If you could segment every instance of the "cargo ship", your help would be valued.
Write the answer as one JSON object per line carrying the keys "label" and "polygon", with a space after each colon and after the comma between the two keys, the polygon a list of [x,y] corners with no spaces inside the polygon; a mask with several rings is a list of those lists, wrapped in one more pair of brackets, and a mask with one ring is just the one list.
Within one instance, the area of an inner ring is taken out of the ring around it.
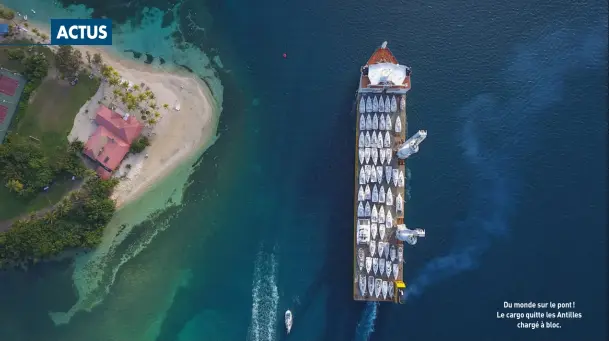
{"label": "cargo ship", "polygon": [[407,131],[406,96],[411,88],[411,67],[400,65],[387,46],[387,42],[384,42],[361,68],[360,82],[356,97],[356,129],[354,199],[354,271],[353,298],[357,301],[369,301],[403,303],[406,284],[404,280],[404,245],[415,245],[418,238],[425,236],[425,229],[408,229],[404,223],[406,196],[405,189],[406,159],[418,152],[420,143],[427,137],[427,130],[420,130],[406,141]]}

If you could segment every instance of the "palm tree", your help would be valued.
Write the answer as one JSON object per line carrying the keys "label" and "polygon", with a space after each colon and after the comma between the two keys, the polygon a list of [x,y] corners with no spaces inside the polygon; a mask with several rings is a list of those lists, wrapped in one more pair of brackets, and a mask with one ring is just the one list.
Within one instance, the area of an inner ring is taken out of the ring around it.
{"label": "palm tree", "polygon": [[165,103],[164,105],[163,103],[163,108],[168,109],[169,107],[169,105]]}

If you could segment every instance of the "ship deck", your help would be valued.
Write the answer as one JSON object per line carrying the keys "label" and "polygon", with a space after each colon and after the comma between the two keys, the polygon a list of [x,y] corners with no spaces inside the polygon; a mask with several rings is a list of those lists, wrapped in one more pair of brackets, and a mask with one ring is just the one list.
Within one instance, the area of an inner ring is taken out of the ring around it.
{"label": "ship deck", "polygon": [[[371,256],[369,243],[358,244],[358,219],[370,219],[370,217],[358,217],[358,192],[361,185],[359,181],[360,170],[367,163],[359,161],[360,116],[359,107],[361,97],[396,97],[398,108],[397,112],[389,112],[392,121],[391,140],[392,157],[390,163],[383,162],[383,178],[381,183],[367,183],[372,189],[375,184],[390,188],[394,198],[393,205],[389,206],[378,202],[374,203],[370,200],[364,200],[363,205],[369,202],[371,206],[376,205],[379,210],[382,205],[385,210],[390,210],[393,220],[391,228],[387,228],[383,241],[387,242],[397,250],[400,245],[405,250],[403,243],[396,238],[396,226],[404,223],[405,204],[407,200],[404,187],[395,186],[393,180],[388,184],[386,180],[385,167],[390,165],[393,169],[397,169],[406,176],[406,169],[405,160],[398,160],[396,153],[398,148],[406,138],[407,128],[406,106],[401,107],[400,102],[402,97],[406,100],[406,92],[398,93],[387,92],[386,94],[372,93],[359,91],[356,100],[357,106],[356,113],[357,117],[355,147],[354,210],[354,260],[353,264],[354,268],[353,299],[359,301],[398,302],[396,283],[403,281],[403,262],[399,263],[397,256],[392,262],[390,257],[383,255],[387,262],[398,263],[399,272],[396,278],[393,273],[388,277],[385,271],[381,274],[380,270],[375,275],[374,270],[367,271],[365,263],[362,269],[358,263],[358,253],[363,250],[364,258],[369,257],[379,256],[378,250]],[[381,295],[370,294],[368,288],[368,281],[370,276],[383,281],[393,282],[394,294],[385,298]],[[400,194],[404,201],[404,207],[401,213],[397,213],[395,199]],[[366,293],[362,294],[359,285],[360,274],[366,277]],[[401,133],[395,133],[395,121],[399,115],[402,125]],[[375,238],[371,238],[371,243],[381,241],[378,232]],[[380,132],[385,136],[385,130],[374,130]],[[374,113],[365,113],[364,118],[368,115],[374,115]],[[371,159],[368,164],[375,165]],[[376,166],[381,165],[380,159]]]}

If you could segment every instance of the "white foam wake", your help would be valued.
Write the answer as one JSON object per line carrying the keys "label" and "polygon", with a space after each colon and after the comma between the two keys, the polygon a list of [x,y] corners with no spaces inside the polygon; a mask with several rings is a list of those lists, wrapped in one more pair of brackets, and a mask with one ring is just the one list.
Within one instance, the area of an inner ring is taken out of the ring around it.
{"label": "white foam wake", "polygon": [[277,283],[277,263],[274,254],[270,254],[260,251],[257,256],[254,272],[252,288],[252,313],[248,336],[248,341],[274,341],[276,334],[277,313],[279,298]]}
{"label": "white foam wake", "polygon": [[361,318],[356,327],[355,341],[369,341],[370,337],[374,331],[375,321],[377,316],[378,306],[379,302],[368,302],[364,310]]}

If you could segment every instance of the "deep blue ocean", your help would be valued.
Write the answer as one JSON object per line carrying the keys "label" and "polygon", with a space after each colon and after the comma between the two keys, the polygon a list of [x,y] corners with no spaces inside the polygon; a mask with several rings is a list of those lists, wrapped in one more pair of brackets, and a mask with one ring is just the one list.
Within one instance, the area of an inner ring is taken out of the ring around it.
{"label": "deep blue ocean", "polygon": [[[214,69],[224,88],[218,140],[203,156],[192,176],[183,204],[138,227],[133,234],[152,229],[162,220],[170,224],[143,251],[122,266],[103,301],[89,312],[79,311],[68,324],[55,326],[48,312],[68,310],[76,300],[70,261],[39,265],[26,272],[0,272],[0,341],[236,341],[240,340],[347,341],[364,340],[607,341],[607,309],[607,1],[492,1],[488,2],[420,1],[216,1],[94,0],[81,3],[66,1],[62,5],[84,4],[94,17],[106,16],[135,30],[147,24],[151,10],[162,14],[162,25],[178,24],[175,38],[198,46],[211,58],[220,57],[222,66]],[[360,67],[385,39],[398,61],[413,68],[412,87],[407,100],[409,134],[425,128],[430,134],[407,164],[410,171],[406,224],[427,229],[427,237],[405,250],[405,279],[410,287],[405,306],[361,304],[352,301],[354,103]],[[573,302],[582,319],[560,319],[562,329],[516,329],[517,321],[496,319],[505,302]],[[171,56],[153,54],[159,37],[142,34],[137,51],[172,62]],[[289,338],[284,335],[283,312],[290,307],[296,320]]]}

